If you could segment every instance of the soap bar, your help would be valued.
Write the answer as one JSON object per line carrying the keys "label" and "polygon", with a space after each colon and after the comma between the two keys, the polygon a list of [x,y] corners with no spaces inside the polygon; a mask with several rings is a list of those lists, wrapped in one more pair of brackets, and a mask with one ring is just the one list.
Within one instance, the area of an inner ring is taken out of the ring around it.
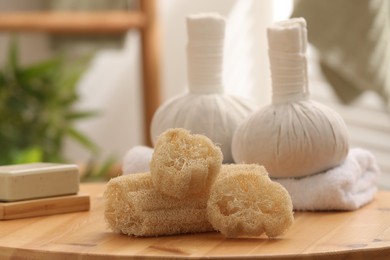
{"label": "soap bar", "polygon": [[77,165],[69,164],[45,163],[33,163],[29,164],[23,164],[4,166],[0,166],[0,201],[15,201],[47,197],[65,195],[76,194],[79,190],[79,171]]}

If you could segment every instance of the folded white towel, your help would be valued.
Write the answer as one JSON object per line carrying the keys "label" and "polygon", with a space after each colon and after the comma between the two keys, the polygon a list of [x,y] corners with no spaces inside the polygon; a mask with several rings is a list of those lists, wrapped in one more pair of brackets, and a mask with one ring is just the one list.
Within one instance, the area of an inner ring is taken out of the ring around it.
{"label": "folded white towel", "polygon": [[152,157],[153,151],[153,149],[149,147],[145,146],[135,146],[128,150],[123,159],[122,164],[122,174],[124,175],[134,173],[139,173],[148,172],[150,169],[149,165]]}
{"label": "folded white towel", "polygon": [[380,172],[378,165],[374,156],[369,151],[359,148],[352,148],[349,152],[348,156],[343,164],[324,172],[298,179],[290,178],[282,179],[274,179],[286,188],[292,199],[294,210],[355,210],[373,200],[377,190],[376,182]]}
{"label": "folded white towel", "polygon": [[[380,170],[375,158],[372,153],[364,149],[358,148],[354,148],[350,150],[345,162],[339,166],[324,172],[302,178],[285,178],[273,179],[285,187],[290,194],[293,202],[294,210],[303,211],[308,210],[312,211],[327,210],[355,210],[373,200],[377,190],[376,182],[380,173]],[[143,146],[136,146],[128,151],[123,161],[123,174],[143,172],[149,171],[149,164],[153,153],[153,149]]]}

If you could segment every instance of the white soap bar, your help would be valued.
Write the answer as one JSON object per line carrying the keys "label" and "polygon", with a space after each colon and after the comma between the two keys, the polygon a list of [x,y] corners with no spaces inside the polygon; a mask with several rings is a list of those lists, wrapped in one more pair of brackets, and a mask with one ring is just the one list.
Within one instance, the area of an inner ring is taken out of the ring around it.
{"label": "white soap bar", "polygon": [[29,164],[24,164],[5,166],[0,166],[0,201],[14,201],[38,198],[72,194],[76,194],[79,189],[79,170],[77,165],[67,164],[45,163],[33,163]]}

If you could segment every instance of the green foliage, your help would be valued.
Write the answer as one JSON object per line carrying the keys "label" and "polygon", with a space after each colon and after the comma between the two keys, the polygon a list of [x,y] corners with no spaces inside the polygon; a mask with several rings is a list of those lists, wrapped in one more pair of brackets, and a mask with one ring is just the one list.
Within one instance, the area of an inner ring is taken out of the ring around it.
{"label": "green foliage", "polygon": [[82,181],[87,182],[97,182],[107,180],[109,180],[110,176],[109,176],[112,171],[117,159],[115,156],[109,156],[105,161],[100,164],[96,161],[92,159],[93,160],[90,160],[86,166],[85,173],[82,177]]}
{"label": "green foliage", "polygon": [[26,67],[20,66],[16,41],[13,41],[10,47],[8,61],[0,72],[0,165],[41,161],[52,162],[65,162],[62,153],[65,138],[70,137],[93,153],[97,153],[97,147],[89,138],[74,128],[74,121],[83,120],[95,115],[95,112],[87,111],[78,111],[74,109],[74,105],[78,99],[76,86],[84,70],[82,62],[75,64],[67,65],[63,57],[57,57]]}

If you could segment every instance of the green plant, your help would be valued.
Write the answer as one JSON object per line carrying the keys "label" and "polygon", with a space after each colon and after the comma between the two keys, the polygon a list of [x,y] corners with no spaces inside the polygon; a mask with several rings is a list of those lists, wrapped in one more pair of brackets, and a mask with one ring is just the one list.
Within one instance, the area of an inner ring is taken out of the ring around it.
{"label": "green plant", "polygon": [[62,162],[66,161],[62,154],[65,137],[70,137],[93,153],[97,153],[97,146],[86,136],[73,127],[75,121],[88,118],[96,114],[95,112],[75,110],[74,105],[78,99],[76,86],[84,70],[83,62],[68,64],[63,57],[59,56],[25,67],[20,65],[17,44],[14,40],[10,46],[8,59],[4,67],[0,72],[0,165],[40,161],[57,162]]}

